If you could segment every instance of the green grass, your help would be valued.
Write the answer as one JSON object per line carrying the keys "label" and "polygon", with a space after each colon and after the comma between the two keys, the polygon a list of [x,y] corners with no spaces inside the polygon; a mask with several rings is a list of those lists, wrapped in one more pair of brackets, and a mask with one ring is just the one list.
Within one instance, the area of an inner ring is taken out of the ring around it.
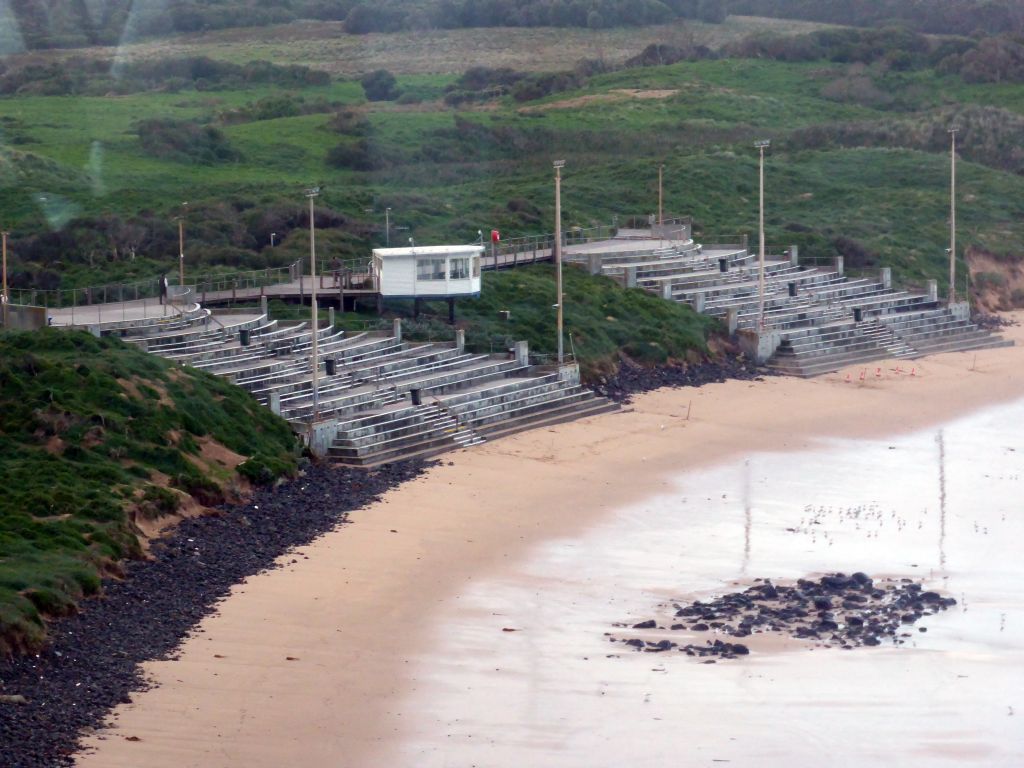
{"label": "green grass", "polygon": [[[592,276],[578,267],[567,265],[563,272],[565,298],[564,337],[565,353],[573,353],[587,379],[615,370],[623,354],[646,365],[703,357],[707,352],[707,335],[718,328],[717,321],[694,312],[689,306],[667,302],[639,289],[625,290],[608,277]],[[481,297],[461,300],[456,303],[456,327],[464,329],[467,348],[472,352],[497,353],[507,351],[516,341],[527,340],[531,354],[550,359],[557,351],[554,267],[540,264],[483,274]],[[424,302],[419,319],[413,319],[412,301],[389,302],[383,319],[370,310],[335,314],[336,326],[354,331],[391,328],[391,317],[403,317],[403,337],[423,341],[446,341],[454,338],[454,328],[448,324],[446,302]],[[283,319],[306,319],[309,311],[272,302],[270,315]],[[508,310],[511,319],[505,320],[498,313]]]}
{"label": "green grass", "polygon": [[[777,142],[768,159],[768,238],[774,244],[798,243],[808,256],[830,257],[837,236],[854,237],[900,274],[916,280],[942,276],[947,157],[896,146],[848,150],[807,150],[785,141],[790,132],[817,125],[915,118],[913,110],[965,102],[1024,109],[1019,87],[966,85],[959,78],[930,72],[865,71],[895,101],[884,109],[823,98],[822,87],[848,71],[829,63],[793,64],[753,60],[717,60],[629,70],[593,78],[585,88],[523,105],[508,98],[489,110],[457,113],[481,128],[471,135],[458,135],[454,113],[434,101],[453,78],[449,75],[415,74],[400,78],[399,87],[428,101],[417,105],[365,104],[359,84],[348,80],[302,90],[301,96],[360,106],[368,111],[370,144],[383,161],[380,170],[361,172],[327,167],[324,156],[337,143],[355,141],[328,128],[329,113],[229,125],[222,129],[243,160],[215,165],[189,165],[144,154],[131,127],[140,116],[205,119],[276,93],[265,86],[229,91],[137,94],[113,99],[29,97],[0,100],[0,117],[13,118],[16,132],[35,141],[13,147],[10,163],[0,164],[0,200],[17,234],[58,228],[77,215],[174,215],[181,200],[191,200],[196,210],[228,198],[252,207],[291,201],[298,212],[306,185],[323,185],[322,203],[346,218],[337,235],[322,233],[324,255],[361,256],[382,240],[383,207],[390,207],[401,238],[414,235],[418,242],[470,241],[478,229],[499,228],[509,236],[549,230],[552,213],[550,159],[566,158],[564,206],[567,227],[609,222],[612,215],[648,214],[656,205],[656,164],[666,162],[666,204],[670,211],[692,214],[705,235],[752,233],[756,220],[756,167],[752,139],[765,136]],[[1024,251],[1021,178],[995,169],[963,163],[962,241],[1002,253]],[[72,250],[61,269],[67,284],[97,281],[131,271],[116,263],[83,268]],[[297,225],[284,234],[280,256],[301,256],[305,237]],[[635,99],[616,92],[626,88],[679,91],[665,99]],[[190,246],[203,245],[202,221],[193,222],[188,233]],[[509,208],[512,200],[527,200],[536,208],[530,215]],[[155,263],[173,259],[173,251],[141,254]],[[22,264],[15,247],[11,263]],[[242,241],[233,247],[256,250]]]}
{"label": "green grass", "polygon": [[[592,275],[573,265],[566,265],[562,276],[566,297],[564,321],[566,353],[573,352],[587,379],[615,370],[622,354],[648,365],[706,355],[708,334],[720,329],[716,320],[695,313],[689,306],[667,302],[642,290],[624,290],[610,278]],[[382,317],[367,305],[354,312],[335,312],[335,326],[354,332],[368,330],[391,331],[393,317],[403,318],[403,338],[418,341],[452,341],[457,327],[464,330],[467,348],[474,353],[503,353],[517,341],[527,340],[531,354],[550,359],[556,352],[555,274],[552,265],[539,264],[483,274],[481,296],[456,302],[456,326],[449,325],[447,302],[423,302],[419,318],[414,318],[412,301],[388,301]],[[272,300],[269,304],[269,316],[276,320],[309,321],[309,308]],[[322,306],[318,313],[322,322],[329,316]],[[505,321],[498,313],[508,310],[511,318]]]}
{"label": "green grass", "polygon": [[241,473],[257,479],[293,469],[294,438],[289,427],[237,388],[199,371],[179,368],[110,338],[96,339],[87,333],[50,330],[0,333],[0,483],[6,491],[0,496],[0,651],[35,648],[45,637],[44,616],[73,610],[77,600],[99,590],[101,574],[116,568],[120,560],[140,554],[131,513],[144,516],[172,511],[185,493],[209,502],[215,501],[234,474],[228,469],[201,460],[201,442],[208,439],[251,459],[240,466]]}

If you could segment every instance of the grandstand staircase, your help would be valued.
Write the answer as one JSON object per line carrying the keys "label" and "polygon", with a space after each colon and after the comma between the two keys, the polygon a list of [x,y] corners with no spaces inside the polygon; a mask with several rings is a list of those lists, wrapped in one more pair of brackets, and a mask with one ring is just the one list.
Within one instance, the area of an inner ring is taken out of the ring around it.
{"label": "grandstand staircase", "polygon": [[[788,254],[765,259],[764,317],[767,330],[782,337],[777,349],[765,366],[776,373],[805,377],[816,376],[850,365],[888,358],[911,359],[941,352],[965,351],[1013,344],[963,318],[963,307],[951,308],[938,303],[934,284],[926,294],[891,287],[891,272],[882,269],[877,276],[847,277],[840,263],[823,266],[804,265]],[[761,317],[758,263],[744,246],[701,246],[689,241],[667,248],[651,248],[644,252],[573,254],[569,257],[607,275],[674,301],[690,304],[695,310],[724,320],[737,330],[758,333]]]}
{"label": "grandstand staircase", "polygon": [[333,436],[325,452],[337,463],[366,468],[411,458],[424,458],[461,448],[470,448],[518,431],[613,411],[620,407],[558,373],[530,366],[525,348],[501,356],[468,353],[459,341],[452,343],[414,343],[402,340],[399,323],[393,332],[347,332],[328,327],[316,331],[321,366],[314,405],[310,359],[313,332],[307,323],[280,324],[257,312],[214,315],[198,310],[174,322],[116,329],[125,340],[171,360],[227,378],[290,422],[297,433],[308,434],[311,420],[330,423]]}

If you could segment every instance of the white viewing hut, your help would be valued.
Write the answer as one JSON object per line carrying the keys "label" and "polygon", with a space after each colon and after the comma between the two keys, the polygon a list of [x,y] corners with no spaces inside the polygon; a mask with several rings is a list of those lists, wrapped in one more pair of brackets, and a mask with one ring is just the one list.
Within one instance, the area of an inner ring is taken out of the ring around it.
{"label": "white viewing hut", "polygon": [[380,295],[385,298],[424,299],[444,299],[479,295],[481,288],[481,257],[485,248],[479,245],[444,245],[434,246],[395,248],[381,248],[373,250],[373,269]]}

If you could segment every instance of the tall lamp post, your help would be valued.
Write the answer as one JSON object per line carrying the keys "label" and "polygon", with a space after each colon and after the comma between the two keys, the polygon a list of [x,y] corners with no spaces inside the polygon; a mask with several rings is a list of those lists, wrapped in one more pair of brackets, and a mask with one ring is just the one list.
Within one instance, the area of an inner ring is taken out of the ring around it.
{"label": "tall lamp post", "polygon": [[315,250],[315,226],[314,203],[315,199],[320,193],[320,188],[316,187],[306,190],[306,195],[309,201],[311,292],[311,324],[312,332],[311,355],[313,412],[310,429],[312,435],[312,428],[318,417],[319,403],[319,394],[318,323],[318,313]]}
{"label": "tall lamp post", "polygon": [[386,247],[390,247],[390,214],[391,208],[387,206],[385,210],[386,234]]}
{"label": "tall lamp post", "polygon": [[179,233],[179,291],[183,292],[184,282],[184,221],[187,208],[188,202],[182,202],[182,213],[177,218]]}
{"label": "tall lamp post", "polygon": [[663,210],[663,179],[664,163],[659,164],[658,191],[658,223],[660,227],[664,225]]}
{"label": "tall lamp post", "polygon": [[950,228],[949,269],[949,304],[952,305],[956,301],[955,278],[956,248],[956,135],[959,129],[954,127],[948,130],[951,136],[951,174],[950,197]]}
{"label": "tall lamp post", "polygon": [[770,145],[770,140],[758,140],[754,145],[759,151],[759,287],[759,327],[762,331],[765,327],[765,243],[764,220],[764,159],[765,151]]}
{"label": "tall lamp post", "polygon": [[553,166],[555,170],[555,235],[554,256],[556,268],[557,322],[557,360],[559,365],[564,363],[563,320],[562,248],[562,230],[560,193],[561,169],[566,165],[564,160],[553,161]]}
{"label": "tall lamp post", "polygon": [[3,305],[3,327],[7,328],[7,320],[9,296],[7,278],[7,243],[8,231],[1,231],[0,236],[2,239],[2,296],[0,299]]}

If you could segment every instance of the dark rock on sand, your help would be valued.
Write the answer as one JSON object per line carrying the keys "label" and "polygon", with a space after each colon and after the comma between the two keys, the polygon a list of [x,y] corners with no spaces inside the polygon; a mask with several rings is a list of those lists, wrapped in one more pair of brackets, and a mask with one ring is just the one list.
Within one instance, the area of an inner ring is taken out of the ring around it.
{"label": "dark rock on sand", "polygon": [[406,461],[368,472],[325,464],[307,466],[304,476],[278,487],[257,491],[248,504],[220,507],[211,515],[181,521],[172,534],[152,544],[152,560],[126,563],[124,579],[104,581],[103,597],[84,602],[79,613],[51,625],[52,642],[40,655],[0,660],[0,694],[27,701],[17,706],[0,706],[0,765],[4,768],[35,768],[72,765],[80,733],[101,726],[109,710],[132,691],[146,688],[138,664],[144,660],[170,657],[179,643],[234,585],[262,570],[275,567],[275,560],[291,548],[305,544],[343,522],[347,513],[377,500],[386,491],[420,474],[426,464]]}
{"label": "dark rock on sand", "polygon": [[[876,581],[859,571],[849,577],[841,573],[829,574],[817,580],[801,579],[793,586],[777,586],[766,580],[759,580],[744,591],[686,605],[672,603],[676,617],[700,618],[688,628],[692,632],[714,632],[718,636],[746,637],[754,633],[774,632],[838,647],[879,646],[885,637],[900,645],[908,635],[900,629],[957,603],[933,591],[922,591],[921,585],[909,579]],[[749,653],[747,647],[714,639],[705,646],[691,645],[680,646],[679,650],[691,656],[701,657],[712,655],[722,658],[731,658]],[[654,628],[658,624],[653,619],[633,625],[635,629]],[[672,630],[686,630],[684,623],[672,624]]]}
{"label": "dark rock on sand", "polygon": [[632,395],[650,391],[664,387],[697,387],[710,383],[719,383],[730,379],[747,380],[758,380],[768,373],[741,356],[725,355],[719,361],[694,364],[678,363],[652,367],[644,367],[627,360],[622,362],[616,375],[609,377],[601,377],[592,387],[596,393],[621,403],[628,403]]}

